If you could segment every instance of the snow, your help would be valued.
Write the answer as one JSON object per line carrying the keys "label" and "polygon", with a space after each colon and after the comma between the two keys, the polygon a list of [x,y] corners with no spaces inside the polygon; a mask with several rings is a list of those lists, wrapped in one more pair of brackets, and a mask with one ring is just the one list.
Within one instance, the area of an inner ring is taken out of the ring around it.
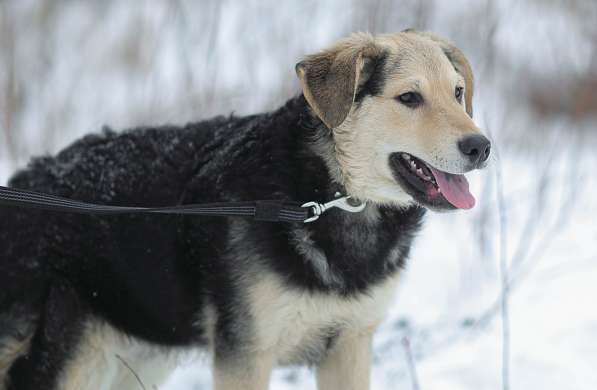
{"label": "snow", "polygon": [[[0,181],[4,182],[15,168],[23,165],[31,155],[56,151],[80,135],[98,129],[106,122],[116,129],[146,123],[184,122],[219,113],[248,113],[275,107],[298,90],[293,67],[303,54],[318,50],[346,33],[357,30],[396,31],[424,22],[427,28],[452,38],[470,56],[477,79],[475,119],[490,134],[500,154],[485,171],[467,175],[478,204],[472,211],[429,215],[417,240],[394,304],[375,338],[372,389],[412,388],[412,377],[403,340],[408,339],[421,389],[473,390],[502,388],[502,326],[500,308],[500,211],[497,199],[496,172],[501,169],[505,202],[507,261],[511,281],[509,299],[510,333],[510,381],[513,389],[597,389],[597,312],[592,301],[597,294],[597,214],[595,166],[595,120],[577,124],[566,118],[537,119],[523,100],[529,87],[529,75],[576,76],[594,67],[596,27],[590,23],[597,13],[594,2],[577,0],[570,7],[557,1],[517,1],[475,2],[406,1],[394,8],[391,1],[359,1],[299,2],[249,1],[244,3],[211,1],[170,3],[153,1],[85,3],[57,1],[45,20],[41,2],[27,1],[1,3],[0,10],[13,21],[15,46],[10,57],[0,41],[0,90],[6,91],[10,58],[18,65],[13,71],[22,99],[10,122],[6,121],[8,105],[0,92]],[[161,390],[208,389],[211,382],[207,356],[183,364]],[[305,368],[285,368],[274,371],[271,389],[315,389],[313,373]],[[415,16],[426,7],[427,19]],[[6,136],[7,130],[16,136],[11,144]]]}

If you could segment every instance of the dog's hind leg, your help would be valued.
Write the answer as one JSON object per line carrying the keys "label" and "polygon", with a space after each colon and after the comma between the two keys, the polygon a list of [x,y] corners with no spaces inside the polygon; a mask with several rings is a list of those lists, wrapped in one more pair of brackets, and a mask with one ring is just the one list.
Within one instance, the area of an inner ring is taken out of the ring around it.
{"label": "dog's hind leg", "polygon": [[29,349],[36,322],[36,319],[24,313],[27,310],[19,310],[15,309],[3,312],[0,316],[0,390],[5,390],[8,372],[13,363],[20,357],[26,354]]}
{"label": "dog's hind leg", "polygon": [[45,303],[35,331],[30,339],[28,351],[16,359],[9,370],[6,380],[6,390],[37,390],[41,389],[54,390],[63,390],[59,384],[64,366],[75,347],[81,326],[82,312],[82,307],[76,294],[68,284],[56,283],[49,288]]}

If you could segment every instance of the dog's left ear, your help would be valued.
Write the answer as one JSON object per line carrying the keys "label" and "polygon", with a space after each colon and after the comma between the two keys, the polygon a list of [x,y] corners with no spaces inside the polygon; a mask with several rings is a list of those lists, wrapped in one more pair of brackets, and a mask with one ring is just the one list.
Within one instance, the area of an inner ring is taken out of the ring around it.
{"label": "dog's left ear", "polygon": [[374,38],[369,34],[361,33],[352,35],[348,38],[340,41],[332,48],[310,56],[297,64],[295,68],[300,81],[305,98],[318,117],[322,120],[327,127],[334,128],[340,125],[347,117],[353,104],[358,86],[364,83],[371,73],[363,70],[371,68],[367,64],[382,53],[382,49],[375,44]]}
{"label": "dog's left ear", "polygon": [[465,81],[465,100],[466,110],[471,118],[473,115],[473,109],[472,102],[474,91],[474,82],[472,69],[467,59],[462,51],[449,41],[432,33],[426,32],[420,32],[412,30],[408,30],[407,32],[423,35],[438,43],[443,51],[450,61],[458,73],[462,75]]}

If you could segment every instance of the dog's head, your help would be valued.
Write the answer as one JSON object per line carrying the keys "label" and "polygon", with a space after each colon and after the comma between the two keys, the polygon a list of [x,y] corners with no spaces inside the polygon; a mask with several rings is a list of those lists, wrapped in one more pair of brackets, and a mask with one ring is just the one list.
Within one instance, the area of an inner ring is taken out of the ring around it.
{"label": "dog's head", "polygon": [[330,169],[337,171],[337,177],[353,197],[381,204],[407,205],[415,202],[434,209],[472,208],[476,201],[469,191],[464,173],[484,166],[489,156],[490,142],[481,133],[472,120],[473,77],[470,65],[460,50],[445,40],[429,33],[406,31],[398,34],[375,36],[361,33],[354,34],[327,50],[310,56],[297,64],[296,69],[306,100],[314,112],[331,131],[333,136],[333,161],[327,161]]}

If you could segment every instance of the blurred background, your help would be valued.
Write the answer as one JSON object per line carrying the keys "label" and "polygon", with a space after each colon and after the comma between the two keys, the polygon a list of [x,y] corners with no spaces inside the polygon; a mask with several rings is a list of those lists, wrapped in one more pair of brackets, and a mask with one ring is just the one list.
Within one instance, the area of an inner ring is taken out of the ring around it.
{"label": "blurred background", "polygon": [[[411,27],[433,31],[454,41],[469,57],[476,75],[475,119],[497,146],[490,167],[469,177],[478,203],[473,211],[427,216],[425,228],[418,238],[391,313],[376,336],[372,375],[373,389],[597,389],[597,333],[597,201],[596,159],[597,135],[597,2],[591,0],[464,1],[460,0],[229,1],[64,1],[0,0],[0,182],[4,184],[15,169],[25,166],[31,155],[54,153],[85,133],[99,131],[104,124],[120,129],[147,124],[181,124],[218,114],[246,114],[272,109],[299,92],[293,65],[303,57],[354,31],[395,32]],[[181,356],[179,369],[161,390],[198,390],[210,387],[207,356]],[[274,373],[272,389],[315,389],[312,374],[307,368],[283,368]]]}

